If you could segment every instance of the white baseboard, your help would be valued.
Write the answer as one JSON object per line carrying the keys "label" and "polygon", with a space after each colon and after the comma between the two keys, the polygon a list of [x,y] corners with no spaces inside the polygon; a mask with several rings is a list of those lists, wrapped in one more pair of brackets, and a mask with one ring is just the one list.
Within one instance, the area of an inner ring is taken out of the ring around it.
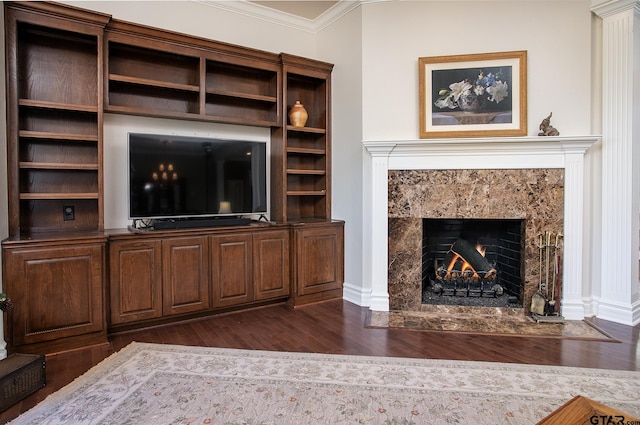
{"label": "white baseboard", "polygon": [[607,300],[599,299],[598,308],[596,316],[601,319],[611,321],[613,322],[630,326],[634,326],[640,324],[640,301],[638,301],[633,304],[621,304]]}
{"label": "white baseboard", "polygon": [[573,301],[569,302],[563,300],[562,304],[561,315],[567,320],[583,320],[585,317],[585,307],[583,301]]}
{"label": "white baseboard", "polygon": [[371,299],[371,289],[366,290],[361,287],[345,282],[343,285],[343,299],[359,306],[364,307],[369,307]]}

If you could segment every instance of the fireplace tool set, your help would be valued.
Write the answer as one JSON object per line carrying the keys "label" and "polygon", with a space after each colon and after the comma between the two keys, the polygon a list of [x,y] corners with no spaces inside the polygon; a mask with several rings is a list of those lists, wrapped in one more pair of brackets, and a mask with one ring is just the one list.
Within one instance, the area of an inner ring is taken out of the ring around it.
{"label": "fireplace tool set", "polygon": [[540,234],[537,246],[539,250],[539,282],[538,291],[533,295],[530,310],[532,314],[532,318],[538,322],[561,322],[565,320],[559,315],[560,281],[561,247],[563,235],[560,233],[555,234],[547,231],[543,234]]}
{"label": "fireplace tool set", "polygon": [[482,249],[474,246],[465,239],[457,239],[448,252],[443,263],[436,271],[436,282],[433,286],[435,294],[468,297],[496,297],[502,295],[504,291],[501,285],[497,284],[497,270],[484,256]]}

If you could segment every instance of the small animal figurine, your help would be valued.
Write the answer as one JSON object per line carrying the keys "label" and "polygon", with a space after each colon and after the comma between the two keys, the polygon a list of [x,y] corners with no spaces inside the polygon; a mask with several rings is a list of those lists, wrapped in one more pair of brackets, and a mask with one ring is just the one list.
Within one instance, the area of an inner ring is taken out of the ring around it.
{"label": "small animal figurine", "polygon": [[552,126],[550,124],[550,120],[552,116],[551,112],[541,123],[539,127],[540,131],[538,134],[540,136],[557,136],[560,134],[558,130]]}

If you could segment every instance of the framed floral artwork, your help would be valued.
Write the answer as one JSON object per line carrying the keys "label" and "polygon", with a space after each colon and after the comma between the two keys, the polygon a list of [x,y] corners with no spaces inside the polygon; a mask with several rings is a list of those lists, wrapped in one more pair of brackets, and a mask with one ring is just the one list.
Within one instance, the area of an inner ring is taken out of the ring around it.
{"label": "framed floral artwork", "polygon": [[522,51],[428,57],[419,57],[419,88],[420,138],[523,136],[527,135],[527,51]]}

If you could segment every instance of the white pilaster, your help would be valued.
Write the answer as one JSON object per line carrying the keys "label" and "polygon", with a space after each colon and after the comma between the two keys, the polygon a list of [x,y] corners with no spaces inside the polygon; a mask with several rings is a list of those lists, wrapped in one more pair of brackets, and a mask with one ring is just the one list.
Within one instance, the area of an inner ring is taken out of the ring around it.
{"label": "white pilaster", "polygon": [[[565,152],[565,177],[564,228],[563,287],[561,307],[561,313],[567,320],[582,320],[585,316],[583,281],[584,262],[581,253],[583,252],[584,228],[584,151],[583,147],[575,148],[568,146]],[[579,255],[571,255],[576,252]]]}
{"label": "white pilaster", "polygon": [[603,66],[602,111],[602,264],[600,280],[600,299],[596,301],[598,317],[624,324],[633,325],[640,323],[640,290],[638,270],[640,199],[640,121],[637,116],[640,111],[640,82],[637,76],[640,71],[640,2],[636,0],[613,0],[592,9],[602,18],[602,62]]}
{"label": "white pilaster", "polygon": [[389,155],[394,146],[383,144],[368,149],[372,159],[372,176],[371,180],[372,186],[371,227],[371,244],[370,249],[372,288],[370,302],[370,309],[377,311],[389,311],[388,278],[388,172],[389,168],[388,163]]}

